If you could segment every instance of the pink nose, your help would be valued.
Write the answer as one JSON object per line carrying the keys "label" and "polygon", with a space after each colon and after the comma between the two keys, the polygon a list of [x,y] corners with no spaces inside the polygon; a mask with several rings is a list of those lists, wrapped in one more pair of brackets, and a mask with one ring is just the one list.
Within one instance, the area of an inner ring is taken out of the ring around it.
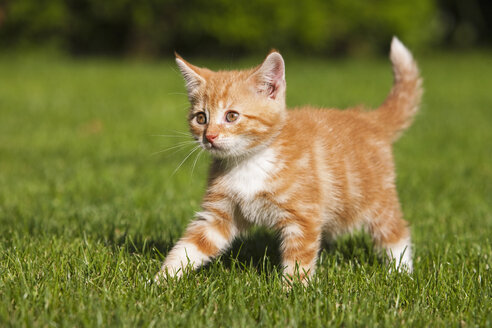
{"label": "pink nose", "polygon": [[216,138],[217,140],[218,134],[206,134],[205,136],[207,140],[211,143],[213,143]]}

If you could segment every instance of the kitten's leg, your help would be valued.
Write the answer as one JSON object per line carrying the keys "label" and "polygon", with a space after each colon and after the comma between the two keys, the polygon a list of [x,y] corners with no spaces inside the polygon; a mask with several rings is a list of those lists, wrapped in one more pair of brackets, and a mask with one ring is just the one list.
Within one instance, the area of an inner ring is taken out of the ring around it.
{"label": "kitten's leg", "polygon": [[378,211],[377,218],[370,223],[370,231],[375,242],[378,246],[383,248],[389,258],[394,261],[398,271],[406,271],[410,272],[413,270],[412,257],[412,252],[410,230],[406,221],[402,219],[402,215],[399,207],[395,208]]}
{"label": "kitten's leg", "polygon": [[282,240],[281,246],[282,256],[282,261],[284,268],[284,274],[288,280],[292,280],[298,277],[305,284],[308,278],[315,272],[315,267],[319,252],[321,243],[321,226],[314,221],[304,220],[290,220],[280,224],[280,229]]}
{"label": "kitten's leg", "polygon": [[221,208],[206,206],[204,211],[197,214],[196,218],[193,222],[189,224],[183,237],[179,240],[166,257],[165,261],[159,273],[155,276],[157,282],[167,275],[170,277],[182,275],[186,268],[195,269],[202,265],[207,263],[227,249],[230,244],[239,231],[233,219],[232,211],[227,211]]}

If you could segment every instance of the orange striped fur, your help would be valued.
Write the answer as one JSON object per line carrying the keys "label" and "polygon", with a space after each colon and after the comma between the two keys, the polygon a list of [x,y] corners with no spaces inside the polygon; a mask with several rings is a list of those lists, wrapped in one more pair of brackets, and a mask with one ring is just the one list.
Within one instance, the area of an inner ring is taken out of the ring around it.
{"label": "orange striped fur", "polygon": [[284,271],[287,277],[298,276],[304,280],[314,273],[321,242],[322,235],[333,237],[356,228],[367,228],[377,246],[385,250],[401,269],[412,270],[411,246],[409,227],[403,219],[395,186],[394,162],[392,156],[392,143],[410,123],[419,106],[422,91],[418,68],[411,54],[398,39],[393,38],[390,55],[394,73],[394,86],[382,106],[376,111],[320,109],[305,107],[287,111],[285,103],[286,87],[284,61],[278,52],[271,52],[260,66],[251,70],[214,72],[191,65],[177,55],[176,61],[185,79],[191,105],[189,117],[190,130],[195,139],[213,155],[208,187],[200,212],[168,255],[156,280],[165,275],[181,275],[186,267],[196,268],[217,256],[227,249],[233,239],[254,224],[260,224],[279,230],[281,236]]}

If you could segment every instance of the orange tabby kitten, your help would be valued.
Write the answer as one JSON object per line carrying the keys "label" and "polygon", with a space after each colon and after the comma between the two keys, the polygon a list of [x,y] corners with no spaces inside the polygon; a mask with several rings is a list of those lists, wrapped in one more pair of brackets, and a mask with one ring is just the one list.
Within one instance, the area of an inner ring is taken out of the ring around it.
{"label": "orange tabby kitten", "polygon": [[260,224],[277,229],[282,239],[281,247],[284,274],[304,280],[314,273],[323,233],[332,237],[362,226],[368,230],[377,246],[382,247],[400,269],[412,270],[410,230],[403,219],[396,191],[392,144],[409,124],[418,108],[422,92],[418,68],[411,54],[397,38],[392,39],[390,58],[393,65],[394,85],[389,95],[381,107],[374,111],[321,109],[306,107],[288,111],[285,102],[286,87],[284,61],[279,52],[271,52],[260,66],[250,70],[214,72],[208,69],[194,66],[177,56],[176,61],[184,77],[191,105],[188,119],[192,135],[213,157],[208,186],[200,211],[189,225],[184,235],[170,251],[156,279],[165,276],[180,276],[187,267],[196,268],[224,252],[235,238],[253,224]]}

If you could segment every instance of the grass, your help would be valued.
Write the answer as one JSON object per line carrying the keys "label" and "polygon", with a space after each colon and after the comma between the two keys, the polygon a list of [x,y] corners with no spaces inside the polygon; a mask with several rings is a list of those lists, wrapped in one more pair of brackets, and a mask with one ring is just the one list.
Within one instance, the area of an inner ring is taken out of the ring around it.
{"label": "grass", "polygon": [[[395,146],[399,191],[406,219],[411,222],[415,251],[413,276],[388,272],[377,256],[367,236],[361,233],[345,237],[322,250],[316,279],[306,289],[296,285],[287,294],[280,280],[278,242],[272,232],[259,228],[210,265],[162,289],[150,283],[164,257],[198,208],[205,185],[208,160],[203,156],[192,174],[192,159],[172,174],[187,152],[152,154],[186,139],[152,136],[186,131],[185,117],[187,105],[183,84],[172,61],[151,63],[99,60],[75,60],[37,56],[0,56],[0,326],[221,326],[225,327],[268,326],[292,327],[301,326],[492,326],[492,236],[492,55],[485,53],[420,57],[426,92],[423,107],[414,125]],[[390,63],[385,60],[305,61],[287,57],[288,103],[292,106],[308,103],[323,106],[343,107],[363,103],[375,107],[383,100],[391,85]],[[201,61],[218,69],[224,64]],[[245,66],[248,62],[225,66]]]}

